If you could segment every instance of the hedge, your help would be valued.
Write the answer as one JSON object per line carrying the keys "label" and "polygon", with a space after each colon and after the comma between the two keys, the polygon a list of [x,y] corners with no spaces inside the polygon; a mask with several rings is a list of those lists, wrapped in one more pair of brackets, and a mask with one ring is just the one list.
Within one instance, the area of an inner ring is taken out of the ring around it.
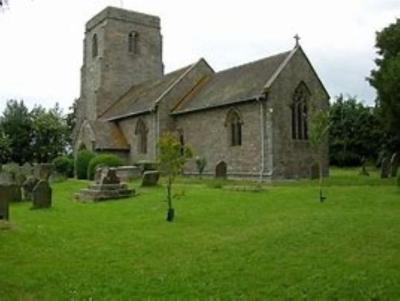
{"label": "hedge", "polygon": [[114,167],[123,165],[123,161],[117,156],[112,154],[101,154],[91,159],[88,166],[87,171],[87,178],[91,180],[93,180],[97,167],[103,166]]}
{"label": "hedge", "polygon": [[53,163],[55,167],[56,172],[67,177],[73,177],[74,167],[74,163],[73,159],[67,156],[62,156],[55,158],[53,161]]}
{"label": "hedge", "polygon": [[86,150],[82,150],[78,152],[77,157],[75,164],[76,171],[78,179],[87,179],[87,172],[89,163],[95,156],[96,158],[96,154],[90,151]]}

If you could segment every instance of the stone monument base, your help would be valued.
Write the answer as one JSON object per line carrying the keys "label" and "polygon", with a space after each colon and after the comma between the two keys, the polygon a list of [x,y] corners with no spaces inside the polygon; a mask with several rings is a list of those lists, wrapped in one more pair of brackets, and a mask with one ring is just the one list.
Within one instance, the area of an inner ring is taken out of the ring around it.
{"label": "stone monument base", "polygon": [[128,198],[134,196],[135,192],[134,190],[128,188],[127,184],[91,184],[87,189],[83,189],[77,194],[75,196],[78,201],[87,202],[96,202],[105,201],[109,200],[116,199]]}

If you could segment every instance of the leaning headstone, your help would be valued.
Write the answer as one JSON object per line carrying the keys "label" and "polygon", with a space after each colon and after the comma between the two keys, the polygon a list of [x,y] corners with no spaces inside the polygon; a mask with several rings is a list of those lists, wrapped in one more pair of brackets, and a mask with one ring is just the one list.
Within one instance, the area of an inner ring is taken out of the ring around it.
{"label": "leaning headstone", "polygon": [[0,220],[8,220],[9,218],[9,204],[11,201],[13,192],[11,187],[10,186],[10,185],[1,184],[0,187]]}
{"label": "leaning headstone", "polygon": [[397,177],[398,170],[400,165],[400,157],[398,153],[394,153],[391,158],[390,165],[391,170],[390,172],[390,176],[393,177]]}
{"label": "leaning headstone", "polygon": [[388,178],[390,173],[390,160],[387,158],[383,158],[381,164],[381,178]]}
{"label": "leaning headstone", "polygon": [[38,209],[43,208],[47,208],[51,207],[52,199],[52,190],[47,181],[41,180],[40,180],[34,188],[32,193],[33,199],[33,208]]}
{"label": "leaning headstone", "polygon": [[319,177],[319,164],[317,163],[315,163],[311,165],[310,170],[310,178],[313,179],[318,179]]}
{"label": "leaning headstone", "polygon": [[23,199],[27,201],[32,201],[33,199],[33,191],[35,187],[39,181],[38,179],[33,177],[28,177],[30,178],[26,179],[22,186],[23,190]]}
{"label": "leaning headstone", "polygon": [[157,171],[146,171],[143,173],[142,182],[142,186],[154,186],[158,184],[159,176],[160,178],[160,173]]}

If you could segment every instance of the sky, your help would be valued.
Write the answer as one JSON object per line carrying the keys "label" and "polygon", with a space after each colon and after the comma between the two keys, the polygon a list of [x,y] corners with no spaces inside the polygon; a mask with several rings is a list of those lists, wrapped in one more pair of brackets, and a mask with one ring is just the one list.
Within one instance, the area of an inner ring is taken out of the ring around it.
{"label": "sky", "polygon": [[333,99],[341,93],[358,97],[369,105],[374,105],[375,93],[365,79],[374,67],[375,49],[375,33],[400,17],[400,0],[301,0],[245,0],[205,0],[199,1],[163,0],[9,0],[9,8],[0,12],[0,112],[8,99],[23,99],[30,109],[36,104],[52,108],[57,101],[65,111],[80,94],[80,68],[82,64],[84,25],[88,19],[107,6],[115,6],[160,16],[163,39],[163,58],[166,72],[188,65],[203,57],[218,71],[291,49],[295,43],[293,36],[298,33],[301,38],[300,43]]}

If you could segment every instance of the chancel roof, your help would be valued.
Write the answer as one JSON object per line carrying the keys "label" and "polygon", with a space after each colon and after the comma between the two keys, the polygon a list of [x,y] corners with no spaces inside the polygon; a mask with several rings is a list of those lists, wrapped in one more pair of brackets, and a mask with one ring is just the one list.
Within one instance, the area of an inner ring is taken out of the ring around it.
{"label": "chancel roof", "polygon": [[277,73],[286,60],[293,51],[288,51],[256,61],[218,72],[210,76],[207,80],[197,92],[187,99],[182,101],[180,105],[176,107],[173,113],[178,114],[200,110],[254,99],[262,95],[265,90],[268,83]]}

